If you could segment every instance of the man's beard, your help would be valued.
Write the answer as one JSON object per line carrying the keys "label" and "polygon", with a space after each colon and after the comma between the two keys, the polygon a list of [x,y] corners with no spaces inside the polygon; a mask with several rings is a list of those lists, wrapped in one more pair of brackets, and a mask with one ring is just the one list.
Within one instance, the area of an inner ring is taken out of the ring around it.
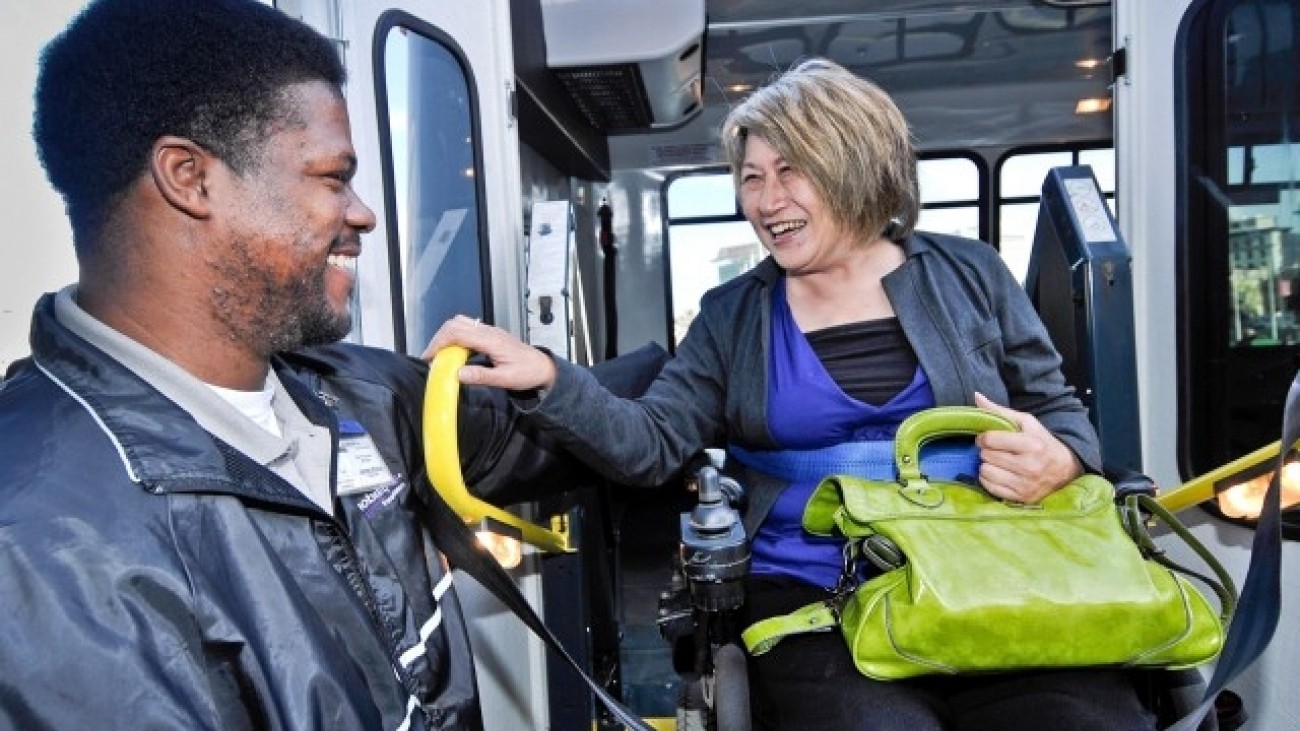
{"label": "man's beard", "polygon": [[219,319],[226,324],[229,337],[264,356],[308,346],[330,343],[342,339],[351,331],[351,314],[334,310],[325,290],[326,263],[288,282],[276,280],[269,271],[246,261],[221,267],[230,288],[213,288],[214,306]]}
{"label": "man's beard", "polygon": [[324,290],[324,269],[293,283],[281,290],[262,295],[265,304],[261,311],[266,314],[281,313],[279,318],[267,317],[264,325],[269,352],[280,352],[308,346],[327,344],[342,339],[350,332],[352,324],[350,314],[337,312],[331,306]]}

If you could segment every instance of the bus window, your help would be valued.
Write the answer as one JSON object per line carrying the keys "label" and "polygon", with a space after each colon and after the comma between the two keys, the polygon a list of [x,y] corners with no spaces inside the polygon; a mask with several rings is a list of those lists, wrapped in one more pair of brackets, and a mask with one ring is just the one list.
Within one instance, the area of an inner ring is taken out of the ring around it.
{"label": "bus window", "polygon": [[984,216],[987,185],[983,164],[976,158],[958,154],[958,156],[926,156],[919,160],[917,171],[922,205],[917,230],[961,236],[967,238],[984,240],[988,234]]}
{"label": "bus window", "polygon": [[1179,443],[1184,471],[1196,475],[1277,439],[1280,410],[1300,355],[1300,145],[1295,130],[1300,123],[1300,85],[1293,70],[1300,66],[1300,9],[1293,0],[1214,0],[1198,7],[1179,42],[1180,63],[1188,76],[1178,103],[1185,133],[1180,152],[1188,180],[1179,190],[1179,297],[1180,337],[1185,341],[1181,399],[1184,439]]}
{"label": "bus window", "polygon": [[388,124],[381,124],[384,147],[390,258],[396,269],[393,280],[397,349],[419,354],[443,320],[456,313],[490,319],[485,245],[480,214],[481,189],[474,101],[464,60],[450,39],[412,18],[404,18],[409,24],[382,26],[383,56],[376,83]]}
{"label": "bus window", "polygon": [[1115,168],[1113,147],[1095,148],[1057,149],[1029,151],[1014,151],[1003,157],[998,166],[997,233],[997,245],[1008,266],[1020,282],[1024,281],[1036,226],[1042,185],[1050,168],[1085,164],[1093,166],[1094,175],[1114,215]]}
{"label": "bus window", "polygon": [[729,172],[685,175],[674,179],[667,188],[669,218],[674,220],[693,219],[731,218],[739,215],[732,176]]}
{"label": "bus window", "polygon": [[1085,149],[1078,152],[1078,164],[1090,166],[1100,188],[1106,195],[1112,215],[1116,215],[1114,193],[1116,187],[1115,156],[1113,148]]}
{"label": "bus window", "polygon": [[740,212],[730,171],[685,174],[671,179],[666,186],[669,244],[667,249],[670,301],[673,320],[673,344],[679,343],[697,312],[700,298],[707,290],[744,272],[759,262],[765,254],[752,228]]}

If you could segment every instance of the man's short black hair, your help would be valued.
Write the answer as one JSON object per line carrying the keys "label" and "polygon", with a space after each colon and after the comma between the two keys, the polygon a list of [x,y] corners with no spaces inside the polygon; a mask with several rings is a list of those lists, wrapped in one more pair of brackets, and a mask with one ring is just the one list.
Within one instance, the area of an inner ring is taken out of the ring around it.
{"label": "man's short black hair", "polygon": [[35,95],[34,136],[40,158],[53,185],[63,195],[76,237],[79,256],[84,254],[125,190],[146,168],[152,143],[166,134],[192,139],[241,173],[258,158],[264,133],[281,118],[283,88],[300,82],[323,81],[341,89],[346,75],[334,44],[308,26],[254,0],[98,0],[89,5],[42,53]]}

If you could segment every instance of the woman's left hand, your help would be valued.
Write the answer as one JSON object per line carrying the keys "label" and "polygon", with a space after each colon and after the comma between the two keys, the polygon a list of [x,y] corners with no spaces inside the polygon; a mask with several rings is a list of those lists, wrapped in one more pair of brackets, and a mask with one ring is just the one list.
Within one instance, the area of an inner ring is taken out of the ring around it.
{"label": "woman's left hand", "polygon": [[998,405],[981,394],[975,393],[975,405],[1017,423],[1020,432],[988,431],[975,437],[982,463],[979,473],[980,484],[992,495],[1010,501],[1031,504],[1038,502],[1082,473],[1082,465],[1075,454],[1040,423],[1033,415]]}

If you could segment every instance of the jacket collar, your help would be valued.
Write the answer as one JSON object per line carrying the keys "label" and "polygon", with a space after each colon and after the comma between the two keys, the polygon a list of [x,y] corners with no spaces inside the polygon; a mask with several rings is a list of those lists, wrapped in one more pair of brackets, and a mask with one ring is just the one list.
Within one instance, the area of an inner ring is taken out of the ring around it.
{"label": "jacket collar", "polygon": [[[35,307],[31,333],[32,360],[39,369],[85,409],[114,444],[130,478],[152,492],[224,492],[314,507],[298,490],[204,430],[187,412],[158,392],[148,382],[63,326],[54,314],[54,295],[44,295]],[[311,421],[338,430],[328,408],[278,360],[273,365],[287,392]],[[235,479],[231,470],[237,464],[241,473],[266,477],[258,480]]]}
{"label": "jacket collar", "polygon": [[[782,269],[776,263],[773,256],[769,255],[751,269],[746,275],[756,279],[765,287],[770,287],[782,273]],[[924,254],[932,248],[924,235],[912,234],[900,244],[909,260]]]}

